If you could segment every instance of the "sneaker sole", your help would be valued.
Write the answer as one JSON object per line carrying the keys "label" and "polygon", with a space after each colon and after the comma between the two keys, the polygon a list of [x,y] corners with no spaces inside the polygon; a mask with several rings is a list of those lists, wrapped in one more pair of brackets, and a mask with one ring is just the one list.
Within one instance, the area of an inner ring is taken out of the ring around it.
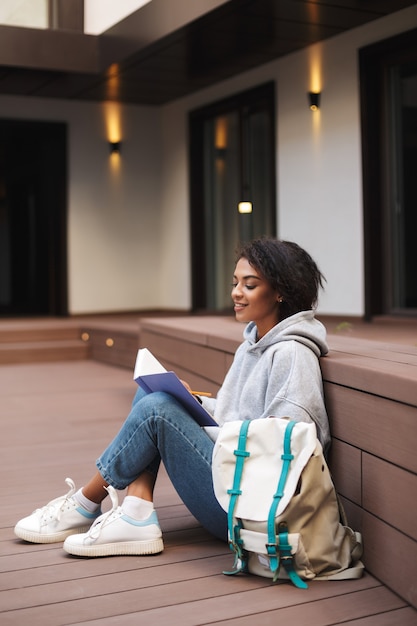
{"label": "sneaker sole", "polygon": [[72,535],[87,532],[88,532],[92,524],[85,526],[66,530],[51,534],[42,534],[16,527],[15,526],[14,532],[17,537],[31,543],[40,544],[44,544],[64,542],[66,538]]}
{"label": "sneaker sole", "polygon": [[163,540],[161,538],[150,541],[142,541],[122,542],[87,546],[83,545],[73,545],[69,542],[64,546],[64,550],[68,553],[75,556],[96,557],[113,556],[134,555],[138,556],[143,555],[152,555],[161,553],[164,548]]}

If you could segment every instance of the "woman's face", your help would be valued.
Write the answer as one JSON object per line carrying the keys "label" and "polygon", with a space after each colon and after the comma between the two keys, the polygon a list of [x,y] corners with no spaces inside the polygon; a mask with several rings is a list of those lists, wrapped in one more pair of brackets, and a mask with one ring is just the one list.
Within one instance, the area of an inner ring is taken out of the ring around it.
{"label": "woman's face", "polygon": [[242,257],[237,263],[233,279],[233,286],[231,294],[234,305],[235,314],[237,321],[246,322],[253,321],[257,326],[259,339],[278,323],[279,319],[279,295],[259,272],[249,263],[247,259]]}

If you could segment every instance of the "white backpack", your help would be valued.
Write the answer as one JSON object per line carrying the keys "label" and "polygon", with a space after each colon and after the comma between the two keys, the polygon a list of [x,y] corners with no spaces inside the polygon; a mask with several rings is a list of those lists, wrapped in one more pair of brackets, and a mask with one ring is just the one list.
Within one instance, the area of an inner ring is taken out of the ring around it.
{"label": "white backpack", "polygon": [[234,570],[225,574],[247,572],[276,579],[290,579],[297,587],[306,588],[308,579],[331,580],[361,577],[363,570],[361,536],[347,526],[343,510],[338,499],[314,424],[290,421],[284,417],[230,422],[222,426],[214,447],[212,469],[215,495],[228,516],[229,547],[235,552]]}

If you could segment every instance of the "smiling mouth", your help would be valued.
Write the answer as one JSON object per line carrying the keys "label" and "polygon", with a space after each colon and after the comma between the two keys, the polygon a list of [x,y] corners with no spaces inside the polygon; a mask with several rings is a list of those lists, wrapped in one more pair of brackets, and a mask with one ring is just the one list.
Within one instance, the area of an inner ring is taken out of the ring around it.
{"label": "smiling mouth", "polygon": [[238,303],[235,302],[234,305],[235,312],[237,310],[241,310],[247,306],[246,304]]}

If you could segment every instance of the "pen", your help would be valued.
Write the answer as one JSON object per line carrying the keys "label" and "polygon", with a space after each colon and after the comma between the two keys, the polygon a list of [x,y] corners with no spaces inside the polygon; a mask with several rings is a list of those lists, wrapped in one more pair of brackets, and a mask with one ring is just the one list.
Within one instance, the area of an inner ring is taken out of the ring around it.
{"label": "pen", "polygon": [[212,396],[212,394],[208,392],[196,391],[191,391],[192,395],[197,395],[201,396],[210,397]]}

